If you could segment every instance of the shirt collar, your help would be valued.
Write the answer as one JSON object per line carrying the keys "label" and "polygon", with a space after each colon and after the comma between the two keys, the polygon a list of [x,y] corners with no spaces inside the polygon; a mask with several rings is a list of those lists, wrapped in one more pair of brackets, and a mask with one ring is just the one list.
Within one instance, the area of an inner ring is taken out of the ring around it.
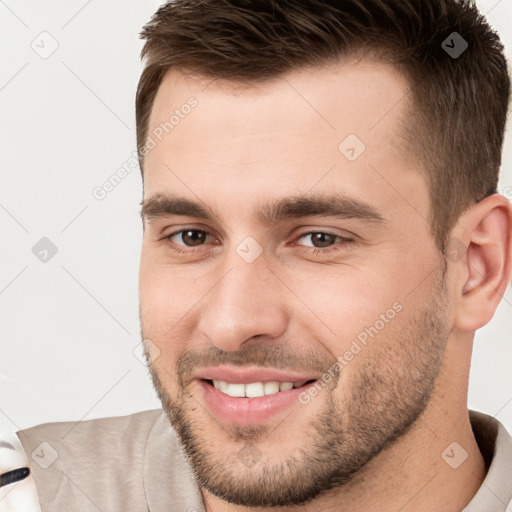
{"label": "shirt collar", "polygon": [[476,440],[488,468],[487,474],[482,484],[474,497],[462,512],[505,512],[512,499],[512,438],[504,426],[496,419],[491,416],[475,411],[469,411],[471,423]]}

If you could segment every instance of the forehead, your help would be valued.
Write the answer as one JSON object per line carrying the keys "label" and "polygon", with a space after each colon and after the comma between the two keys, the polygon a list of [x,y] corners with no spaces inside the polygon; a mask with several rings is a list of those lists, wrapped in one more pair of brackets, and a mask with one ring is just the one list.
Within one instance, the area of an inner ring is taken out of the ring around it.
{"label": "forehead", "polygon": [[157,93],[149,121],[148,132],[156,144],[145,159],[144,172],[145,196],[168,191],[219,203],[228,198],[235,209],[233,190],[240,199],[239,208],[245,202],[263,197],[302,193],[313,189],[318,192],[337,191],[354,196],[389,202],[418,188],[425,207],[427,196],[423,174],[414,168],[415,162],[402,146],[400,135],[409,103],[409,86],[392,65],[372,60],[350,60],[321,67],[296,70],[266,83],[238,86],[231,82],[189,76],[177,69],[167,72]]}
{"label": "forehead", "polygon": [[[354,57],[341,62],[296,70],[262,83],[240,83],[188,74],[180,69],[172,69],[165,74],[157,93],[149,120],[149,130],[167,122],[173,111],[181,109],[193,95],[200,107],[186,124],[195,129],[203,128],[205,132],[219,127],[237,137],[249,134],[256,129],[272,129],[278,120],[280,129],[288,129],[289,134],[304,131],[311,139],[312,131],[321,130],[320,135],[334,131],[340,135],[345,131],[355,133],[362,137],[372,131],[372,138],[378,137],[400,122],[409,95],[409,85],[393,66],[377,60],[362,60]],[[175,129],[173,135],[179,135],[179,130]]]}

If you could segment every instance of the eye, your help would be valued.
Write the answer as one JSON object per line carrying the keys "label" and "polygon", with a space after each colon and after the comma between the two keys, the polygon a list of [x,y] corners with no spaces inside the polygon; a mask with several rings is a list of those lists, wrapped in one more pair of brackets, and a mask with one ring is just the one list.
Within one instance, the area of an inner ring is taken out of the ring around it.
{"label": "eye", "polygon": [[305,239],[306,241],[309,237],[310,244],[302,244],[298,243],[297,245],[302,246],[315,253],[323,253],[338,249],[340,245],[344,245],[354,241],[354,240],[343,236],[327,232],[317,231],[300,234],[297,240]]}
{"label": "eye", "polygon": [[339,236],[324,232],[311,232],[300,235],[299,239],[307,237],[311,237],[312,245],[306,244],[307,245],[315,247],[325,247],[331,245],[334,241],[335,238],[341,238]]}
{"label": "eye", "polygon": [[192,247],[196,246],[203,245],[209,237],[213,239],[215,238],[205,230],[195,229],[182,229],[174,232],[165,237],[168,241],[174,244],[181,246],[188,247]]}

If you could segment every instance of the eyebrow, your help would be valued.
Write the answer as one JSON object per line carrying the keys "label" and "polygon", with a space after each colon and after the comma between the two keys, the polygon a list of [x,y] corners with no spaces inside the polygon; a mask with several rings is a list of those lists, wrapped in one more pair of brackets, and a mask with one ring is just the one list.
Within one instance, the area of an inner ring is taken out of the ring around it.
{"label": "eyebrow", "polygon": [[[373,223],[386,223],[383,215],[376,209],[364,201],[341,194],[330,194],[310,193],[306,195],[294,196],[278,199],[265,204],[255,215],[256,220],[264,224],[271,224],[286,219],[314,216],[323,216],[344,219],[355,219]],[[142,206],[140,214],[142,219],[164,218],[170,216],[188,216],[210,221],[220,221],[219,217],[210,209],[198,202],[182,197],[158,193],[140,202]]]}

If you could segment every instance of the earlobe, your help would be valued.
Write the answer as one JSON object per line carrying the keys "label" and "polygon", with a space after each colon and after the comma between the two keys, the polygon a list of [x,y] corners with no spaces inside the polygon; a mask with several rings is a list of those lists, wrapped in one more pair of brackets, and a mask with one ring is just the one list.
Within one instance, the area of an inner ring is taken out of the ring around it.
{"label": "earlobe", "polygon": [[462,216],[453,232],[453,238],[466,248],[464,256],[455,264],[458,265],[459,285],[458,298],[455,314],[455,326],[464,331],[474,331],[488,323],[492,317],[510,281],[512,272],[512,241],[511,237],[512,221],[512,205],[505,197],[496,194],[486,198],[475,205]]}

